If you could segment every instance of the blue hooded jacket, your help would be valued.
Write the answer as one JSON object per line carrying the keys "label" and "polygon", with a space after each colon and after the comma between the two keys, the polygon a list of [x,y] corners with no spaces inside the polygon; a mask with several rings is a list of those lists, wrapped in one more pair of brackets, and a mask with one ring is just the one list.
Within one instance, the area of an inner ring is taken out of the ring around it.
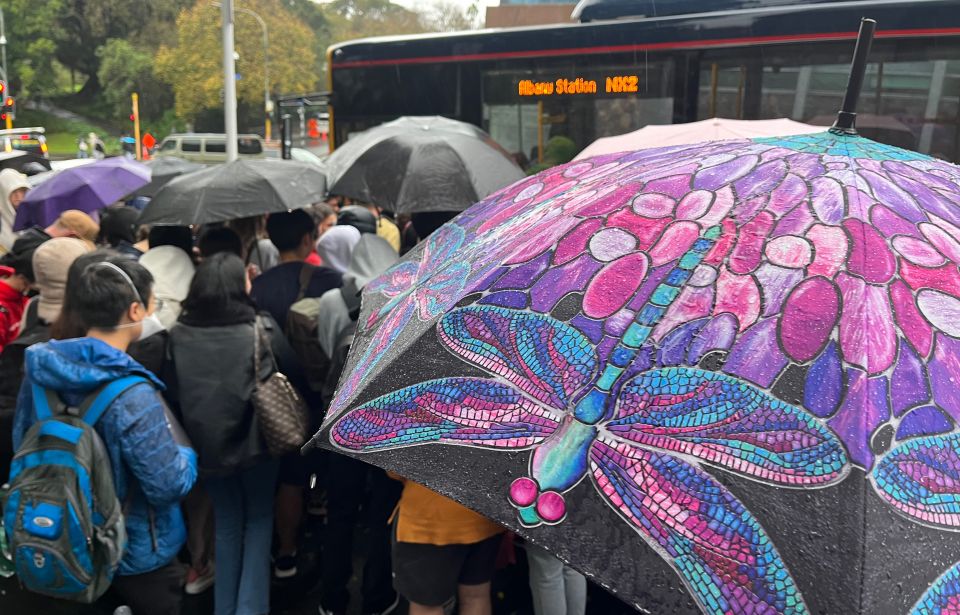
{"label": "blue hooded jacket", "polygon": [[177,445],[168,427],[158,390],[164,386],[153,374],[126,354],[92,337],[37,344],[26,350],[26,377],[18,398],[13,429],[14,450],[18,449],[26,432],[36,420],[30,383],[59,392],[65,402],[72,405],[81,403],[86,396],[100,385],[128,375],[140,375],[154,383],[155,387],[145,383],[136,384],[117,397],[94,427],[106,446],[112,464],[112,472],[118,498],[123,503],[128,542],[118,573],[122,575],[140,574],[160,568],[173,560],[185,541],[186,531],[179,507],[180,500],[190,491],[197,478],[196,456],[192,449]]}

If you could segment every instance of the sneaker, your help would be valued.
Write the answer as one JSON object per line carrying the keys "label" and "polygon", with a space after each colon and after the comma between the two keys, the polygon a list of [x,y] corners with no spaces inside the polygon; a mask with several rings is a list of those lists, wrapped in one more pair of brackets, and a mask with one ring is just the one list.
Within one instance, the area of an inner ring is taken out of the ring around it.
{"label": "sneaker", "polygon": [[374,612],[369,612],[364,615],[388,615],[394,612],[398,608],[400,601],[400,597],[399,593],[396,593],[393,602],[388,606],[382,610]]}
{"label": "sneaker", "polygon": [[191,567],[188,571],[184,588],[187,595],[195,595],[203,593],[206,590],[214,583],[215,575],[214,565],[211,562],[202,573]]}
{"label": "sneaker", "polygon": [[287,579],[296,576],[298,571],[297,568],[296,553],[292,555],[283,555],[277,558],[274,563],[274,576],[278,579]]}
{"label": "sneaker", "polygon": [[325,609],[322,604],[318,606],[318,611],[319,615],[345,615],[345,612],[341,612]]}

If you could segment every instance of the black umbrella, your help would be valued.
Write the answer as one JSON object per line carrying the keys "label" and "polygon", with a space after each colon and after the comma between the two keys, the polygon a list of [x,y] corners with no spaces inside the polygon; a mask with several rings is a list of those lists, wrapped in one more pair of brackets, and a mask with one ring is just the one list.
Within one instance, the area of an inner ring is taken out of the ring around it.
{"label": "black umbrella", "polygon": [[134,196],[154,197],[162,187],[177,177],[204,169],[205,165],[174,157],[159,157],[145,163],[151,171],[151,182],[136,192]]}
{"label": "black umbrella", "polygon": [[190,225],[222,221],[305,207],[322,199],[326,191],[326,178],[316,165],[289,160],[258,159],[237,161],[215,166],[174,179],[161,189],[144,210],[140,220],[141,224],[166,223]]}
{"label": "black umbrella", "polygon": [[404,117],[358,134],[326,158],[330,192],[373,204],[398,213],[433,211],[461,211],[492,193],[522,178],[523,172],[508,155],[487,133],[472,125],[441,117]]}

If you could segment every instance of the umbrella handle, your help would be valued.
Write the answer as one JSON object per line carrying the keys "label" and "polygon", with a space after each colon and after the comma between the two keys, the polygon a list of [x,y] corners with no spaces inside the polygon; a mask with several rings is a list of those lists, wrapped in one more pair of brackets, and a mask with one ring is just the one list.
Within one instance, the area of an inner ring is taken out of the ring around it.
{"label": "umbrella handle", "polygon": [[830,132],[836,134],[857,135],[855,126],[856,116],[856,109],[865,76],[868,58],[877,23],[874,19],[862,18],[854,53],[844,99],[836,120]]}

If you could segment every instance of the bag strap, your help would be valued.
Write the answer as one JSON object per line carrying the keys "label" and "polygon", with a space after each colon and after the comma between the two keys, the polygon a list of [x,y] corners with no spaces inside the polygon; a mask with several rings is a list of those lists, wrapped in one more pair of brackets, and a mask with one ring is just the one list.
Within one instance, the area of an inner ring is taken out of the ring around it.
{"label": "bag strap", "polygon": [[304,262],[299,275],[299,289],[296,301],[300,301],[304,298],[312,278],[314,267],[308,263]]}
{"label": "bag strap", "polygon": [[263,335],[265,331],[265,327],[261,324],[262,320],[259,315],[255,317],[254,326],[254,374],[255,382],[259,382],[261,345],[265,346],[269,355],[275,371],[280,371],[270,343],[264,343]]}
{"label": "bag strap", "polygon": [[129,375],[113,381],[100,388],[98,392],[87,397],[79,407],[81,419],[90,426],[94,426],[113,401],[132,386],[141,383],[150,383],[145,377],[138,375]]}
{"label": "bag strap", "polygon": [[[78,407],[78,414],[87,425],[94,426],[99,419],[113,401],[121,394],[136,384],[149,382],[145,377],[138,375],[128,375],[100,386],[88,395]],[[35,412],[38,420],[45,420],[63,412],[68,407],[60,398],[56,391],[31,383]]]}

